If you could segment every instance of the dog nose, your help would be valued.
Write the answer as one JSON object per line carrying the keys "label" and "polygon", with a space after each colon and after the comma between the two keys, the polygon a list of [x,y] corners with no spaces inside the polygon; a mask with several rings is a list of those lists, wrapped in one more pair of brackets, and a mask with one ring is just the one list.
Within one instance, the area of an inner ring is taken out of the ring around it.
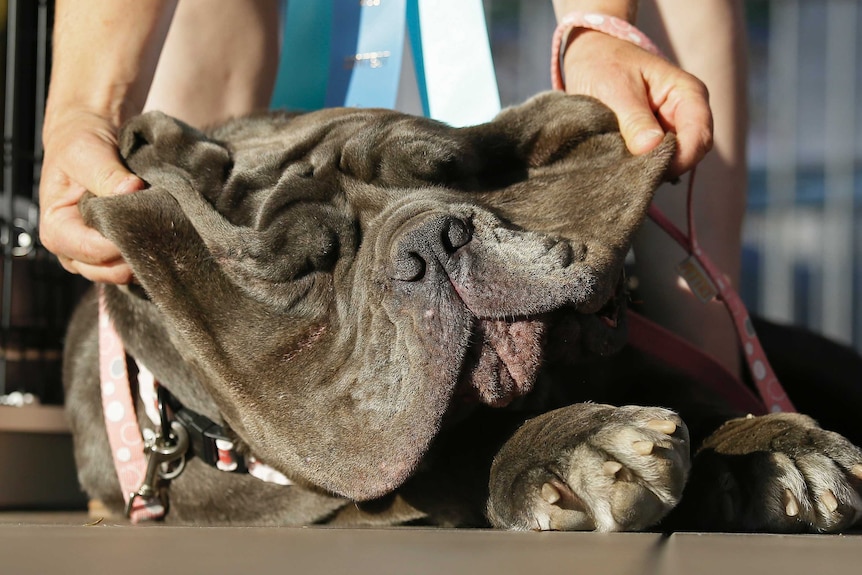
{"label": "dog nose", "polygon": [[445,215],[434,215],[409,228],[396,240],[392,257],[392,279],[403,281],[419,281],[427,275],[429,263],[435,261],[444,262],[447,257],[470,242],[472,238],[472,228],[469,222],[457,216]]}

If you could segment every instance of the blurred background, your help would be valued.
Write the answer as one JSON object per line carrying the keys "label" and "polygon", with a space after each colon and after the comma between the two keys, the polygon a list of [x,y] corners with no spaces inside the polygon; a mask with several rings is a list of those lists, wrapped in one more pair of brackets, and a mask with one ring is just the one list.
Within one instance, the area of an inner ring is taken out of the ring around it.
{"label": "blurred background", "polygon": [[[745,237],[743,297],[753,311],[776,321],[799,323],[862,350],[862,303],[858,288],[862,279],[862,228],[859,224],[862,186],[862,102],[857,95],[862,87],[862,45],[856,32],[862,28],[862,8],[857,0],[746,0],[750,41],[750,82],[751,120],[749,141],[750,181]],[[41,152],[39,137],[50,56],[51,0],[0,0],[4,90],[1,95],[4,112],[0,120],[4,137],[0,203],[0,297],[0,397],[17,390],[31,392],[45,403],[61,403],[59,376],[63,331],[69,313],[83,286],[80,281],[65,273],[38,244],[36,203]],[[554,21],[550,0],[484,0],[502,102],[506,105],[519,102],[548,87],[549,48]]]}

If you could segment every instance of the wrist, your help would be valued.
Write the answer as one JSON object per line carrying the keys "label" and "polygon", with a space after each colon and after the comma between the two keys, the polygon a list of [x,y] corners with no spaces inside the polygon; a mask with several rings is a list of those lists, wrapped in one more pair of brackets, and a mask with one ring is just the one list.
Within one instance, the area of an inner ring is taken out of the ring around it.
{"label": "wrist", "polygon": [[[70,86],[66,86],[61,82],[54,83],[54,78],[46,102],[45,123],[46,129],[56,121],[70,114],[84,113],[99,117],[112,124],[118,126],[142,110],[145,96],[135,94],[134,86],[113,82],[106,82],[100,85],[97,79],[79,81]],[[87,90],[80,90],[81,86],[86,86]]]}
{"label": "wrist", "polygon": [[[115,137],[120,126],[129,118],[140,112],[143,107],[141,103],[130,100],[128,87],[112,84],[108,84],[84,93],[76,88],[67,89],[63,86],[52,85],[47,99],[42,130],[42,138],[44,146],[49,147],[54,136],[60,136],[70,130],[74,131],[86,126],[89,130],[98,125],[99,132],[104,132],[105,136]],[[82,82],[82,85],[90,87],[95,85]]]}

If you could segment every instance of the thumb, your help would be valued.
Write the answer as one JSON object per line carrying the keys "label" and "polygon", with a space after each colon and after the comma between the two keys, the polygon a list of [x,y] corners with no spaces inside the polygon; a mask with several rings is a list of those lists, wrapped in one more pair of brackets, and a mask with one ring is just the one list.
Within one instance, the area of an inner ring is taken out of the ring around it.
{"label": "thumb", "polygon": [[95,178],[96,183],[92,186],[85,185],[92,193],[98,196],[102,196],[121,195],[135,192],[144,189],[145,185],[142,180],[130,172],[118,161],[114,161],[109,164],[105,164],[96,171]]}
{"label": "thumb", "polygon": [[77,164],[82,168],[78,171],[76,179],[78,183],[96,196],[106,196],[128,194],[142,189],[146,186],[142,180],[132,173],[123,165],[115,148],[107,144],[102,143],[86,150],[82,150]]}
{"label": "thumb", "polygon": [[650,151],[661,143],[665,134],[658,121],[647,107],[627,114],[618,114],[621,134],[629,151],[636,156]]}

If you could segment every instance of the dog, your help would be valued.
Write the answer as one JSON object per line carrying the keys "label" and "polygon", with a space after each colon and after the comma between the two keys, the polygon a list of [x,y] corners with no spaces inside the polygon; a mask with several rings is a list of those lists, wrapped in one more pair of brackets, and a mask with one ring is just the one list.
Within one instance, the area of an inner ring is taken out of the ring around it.
{"label": "dog", "polygon": [[[456,129],[434,121],[380,109],[331,109],[303,114],[271,113],[244,118],[201,132],[156,111],[133,118],[120,132],[120,151],[126,163],[150,188],[127,196],[84,199],[80,205],[86,222],[118,245],[137,278],[132,286],[101,286],[105,305],[129,357],[169,392],[164,415],[191,413],[217,427],[236,447],[238,457],[266,463],[288,486],[216,469],[192,448],[179,475],[157,480],[171,502],[167,521],[198,524],[491,526],[519,530],[633,530],[668,528],[833,532],[849,528],[862,518],[862,452],[851,441],[797,412],[755,416],[739,412],[707,389],[626,345],[627,304],[622,271],[629,247],[676,148],[671,134],[654,151],[635,157],[626,150],[614,113],[593,99],[546,92],[503,112],[486,124]],[[83,300],[69,325],[64,372],[66,399],[81,484],[90,496],[119,514],[125,505],[109,447],[99,385],[97,296],[95,291]],[[155,427],[138,403],[138,422],[143,430]]]}

